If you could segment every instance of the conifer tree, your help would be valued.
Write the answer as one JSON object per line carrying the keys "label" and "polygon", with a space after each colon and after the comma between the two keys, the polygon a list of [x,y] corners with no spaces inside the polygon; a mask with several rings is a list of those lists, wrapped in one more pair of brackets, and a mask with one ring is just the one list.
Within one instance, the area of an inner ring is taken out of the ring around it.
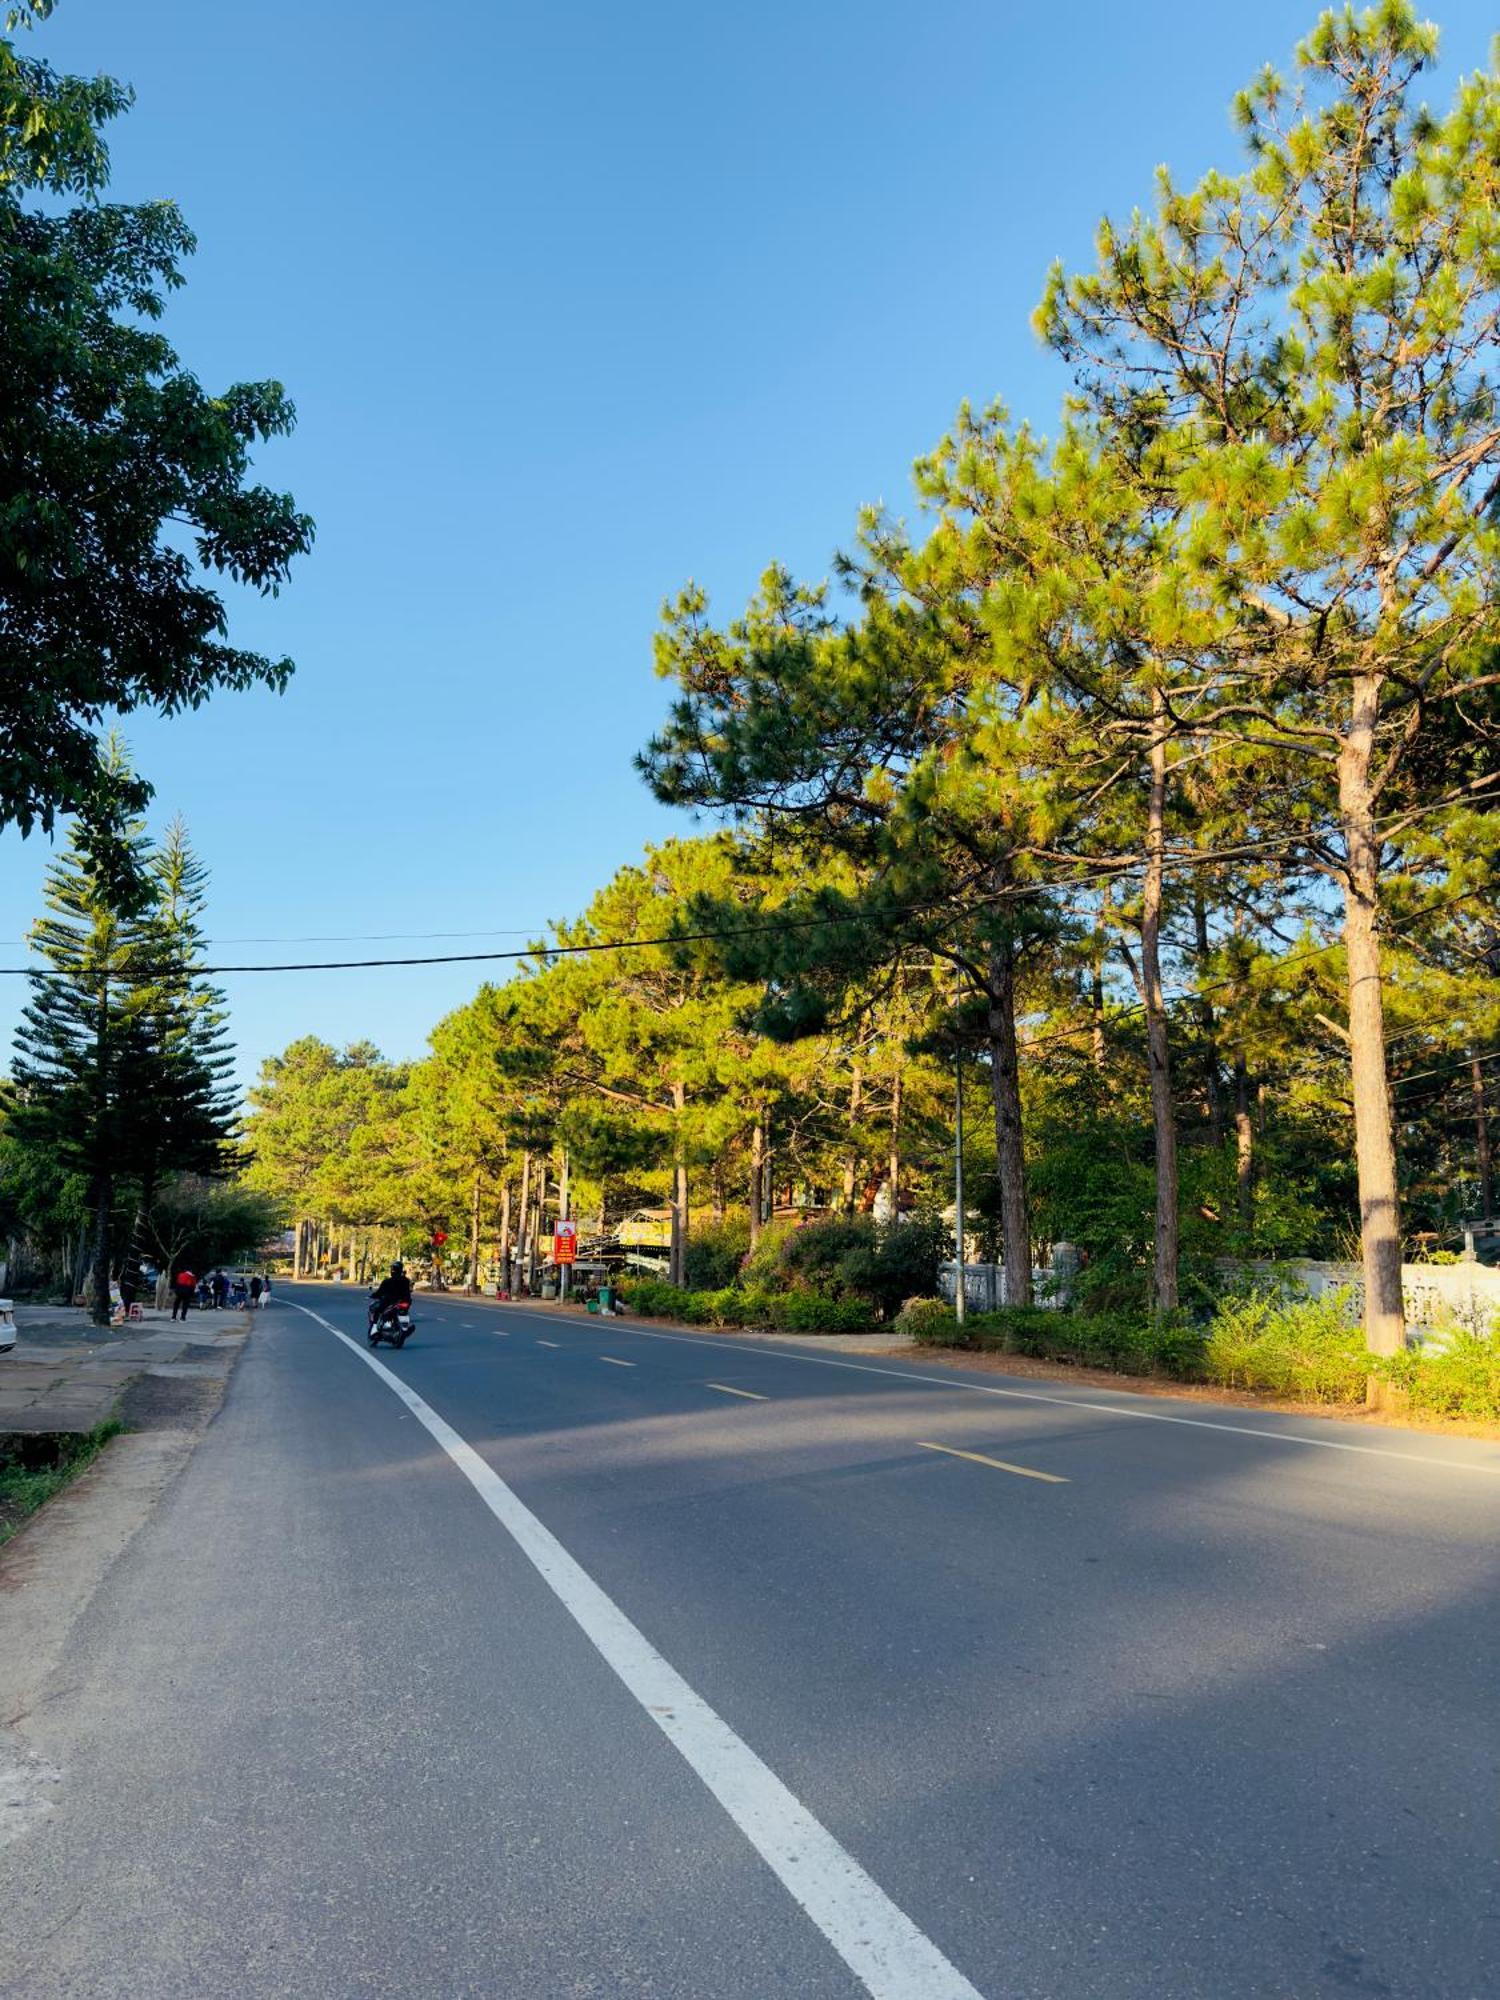
{"label": "conifer tree", "polygon": [[17,1034],[9,1098],[9,1129],[24,1144],[79,1172],[87,1182],[89,1223],[88,1305],[96,1323],[107,1323],[110,1315],[111,1228],[117,1182],[129,1155],[140,1083],[149,1065],[149,989],[140,976],[150,962],[154,893],[143,825],[128,807],[129,779],[117,754],[104,759],[61,853],[48,870],[44,891],[46,913],[32,928],[31,943],[46,963]]}
{"label": "conifer tree", "polygon": [[1473,773],[1453,772],[1422,756],[1424,741],[1493,681],[1492,610],[1500,580],[1500,386],[1494,369],[1500,325],[1494,162],[1500,115],[1500,67],[1462,78],[1449,111],[1434,115],[1418,93],[1436,52],[1436,31],[1401,0],[1328,11],[1298,51],[1294,85],[1269,68],[1235,105],[1251,159],[1241,174],[1212,173],[1186,192],[1162,172],[1156,212],[1099,228],[1096,270],[1052,279],[1038,316],[1042,333],[1074,367],[1078,398],[1115,463],[1170,515],[1202,587],[1236,617],[1239,701],[1218,718],[1319,777],[1325,804],[1304,851],[1340,895],[1369,1346],[1387,1352],[1403,1344],[1400,1202],[1385,1050],[1386,884],[1410,829],[1497,794],[1494,747]]}

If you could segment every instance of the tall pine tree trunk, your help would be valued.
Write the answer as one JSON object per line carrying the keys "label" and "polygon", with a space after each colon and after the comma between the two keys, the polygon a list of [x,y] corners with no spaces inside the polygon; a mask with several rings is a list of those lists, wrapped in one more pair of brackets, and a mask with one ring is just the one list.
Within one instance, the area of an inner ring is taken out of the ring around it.
{"label": "tall pine tree trunk", "polygon": [[511,1193],[510,1174],[507,1170],[502,1185],[499,1236],[499,1284],[502,1291],[509,1294],[512,1283]]}
{"label": "tall pine tree trunk", "polygon": [[891,1218],[893,1222],[900,1220],[901,1143],[902,1139],[903,1077],[898,1069],[893,1081],[890,1114],[888,1158],[888,1181],[891,1199]]}
{"label": "tall pine tree trunk", "polygon": [[1375,822],[1371,775],[1380,686],[1373,675],[1360,675],[1354,682],[1351,724],[1340,750],[1338,769],[1340,807],[1346,854],[1344,929],[1347,968],[1351,1074],[1365,1295],[1366,1346],[1379,1355],[1399,1352],[1405,1344],[1399,1200],[1384,1034],[1381,955],[1378,934],[1380,839]]}
{"label": "tall pine tree trunk", "polygon": [[1484,1075],[1479,1057],[1471,1057],[1471,1087],[1476,1133],[1476,1157],[1481,1217],[1488,1223],[1494,1215],[1493,1157],[1489,1129]]}
{"label": "tall pine tree trunk", "polygon": [[1142,905],[1142,997],[1146,1020],[1154,1144],[1156,1198],[1153,1274],[1153,1304],[1158,1313],[1174,1309],[1178,1303],[1179,1190],[1175,1117],[1173,1112],[1168,1029],[1161,970],[1161,938],[1164,886],[1165,814],[1168,778],[1166,701],[1159,687],[1152,687],[1153,731],[1150,745],[1146,857]]}
{"label": "tall pine tree trunk", "polygon": [[520,1283],[530,1286],[530,1261],[529,1257],[532,1161],[532,1152],[528,1149],[523,1152],[519,1202],[518,1225],[518,1246],[520,1269]]}
{"label": "tall pine tree trunk", "polygon": [[761,1238],[763,1223],[763,1184],[765,1169],[765,1132],[763,1111],[758,1106],[751,1131],[751,1147],[749,1181],[749,1245],[752,1250],[757,1246]]}
{"label": "tall pine tree trunk", "polygon": [[681,1286],[686,1283],[686,1260],[689,1236],[688,1177],[683,1126],[686,1096],[684,1083],[679,1079],[674,1081],[672,1088],[674,1157],[671,1227],[670,1270],[671,1283]]}
{"label": "tall pine tree trunk", "polygon": [[469,1257],[467,1290],[471,1295],[479,1290],[480,1208],[481,1182],[478,1171],[472,1179],[469,1225]]}
{"label": "tall pine tree trunk", "polygon": [[1092,957],[1090,988],[1091,1051],[1093,1067],[1101,1075],[1106,1067],[1104,957],[1104,947],[1102,941]]}
{"label": "tall pine tree trunk", "polygon": [[111,1316],[110,1281],[110,1230],[113,1196],[113,1178],[102,1170],[96,1177],[91,1191],[90,1228],[90,1275],[87,1301],[91,1320],[95,1325],[108,1326]]}
{"label": "tall pine tree trunk", "polygon": [[[1215,1012],[1206,995],[1200,992],[1195,1003],[1203,1045],[1203,1066],[1211,1140],[1216,1152],[1223,1147],[1226,1137],[1225,1110]],[[1195,877],[1193,900],[1195,944],[1200,980],[1205,976],[1211,949],[1210,944],[1206,903],[1201,887]]]}
{"label": "tall pine tree trunk", "polygon": [[1238,1216],[1247,1251],[1254,1249],[1254,1194],[1255,1146],[1248,1073],[1243,1051],[1236,1053],[1234,1065],[1234,1111],[1236,1142],[1236,1192]]}
{"label": "tall pine tree trunk", "polygon": [[846,1218],[852,1218],[856,1209],[860,1157],[855,1133],[863,1102],[861,1064],[855,1063],[852,1071],[849,1110],[850,1136],[850,1149],[845,1158],[842,1173],[842,1209]]}
{"label": "tall pine tree trunk", "polygon": [[71,1298],[75,1304],[86,1304],[92,1255],[92,1235],[91,1222],[86,1222],[80,1228],[71,1263]]}
{"label": "tall pine tree trunk", "polygon": [[1008,939],[990,953],[987,1022],[1000,1204],[1001,1236],[1005,1303],[1012,1306],[1032,1304],[1032,1275],[1015,1008],[1015,956],[1013,943]]}

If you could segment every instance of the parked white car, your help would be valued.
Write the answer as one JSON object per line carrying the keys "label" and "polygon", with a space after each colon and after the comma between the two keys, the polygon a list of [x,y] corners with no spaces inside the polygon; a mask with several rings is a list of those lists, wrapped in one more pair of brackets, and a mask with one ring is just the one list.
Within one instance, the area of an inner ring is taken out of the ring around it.
{"label": "parked white car", "polygon": [[0,1353],[9,1352],[16,1344],[17,1332],[12,1301],[8,1299],[0,1299]]}

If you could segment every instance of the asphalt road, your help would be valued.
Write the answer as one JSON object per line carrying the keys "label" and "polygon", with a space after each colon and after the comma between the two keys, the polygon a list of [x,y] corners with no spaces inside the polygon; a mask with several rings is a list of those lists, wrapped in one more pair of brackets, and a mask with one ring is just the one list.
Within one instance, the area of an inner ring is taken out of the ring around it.
{"label": "asphalt road", "polygon": [[219,1419],[78,1624],[63,1675],[26,1726],[31,1745],[63,1771],[57,1811],[0,1855],[0,1993],[20,1999],[651,1996],[651,2000],[1131,2000],[1372,1995],[1488,2000],[1500,1989],[1500,1450],[1489,1446],[884,1362],[423,1296],[414,1343],[376,1369],[293,1301],[358,1336],[361,1297],[309,1286],[262,1316]]}

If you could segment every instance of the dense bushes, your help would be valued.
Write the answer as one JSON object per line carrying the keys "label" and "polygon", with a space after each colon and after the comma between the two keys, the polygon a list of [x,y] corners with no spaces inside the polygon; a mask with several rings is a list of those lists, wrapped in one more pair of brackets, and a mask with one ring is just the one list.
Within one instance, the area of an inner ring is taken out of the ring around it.
{"label": "dense bushes", "polygon": [[1312,1301],[1258,1294],[1221,1300],[1206,1327],[1195,1326],[1182,1314],[1155,1319],[1126,1312],[1065,1311],[1016,1307],[969,1317],[961,1330],[950,1309],[930,1310],[936,1302],[912,1301],[898,1322],[924,1344],[966,1346],[1136,1374],[1158,1374],[1181,1380],[1204,1380],[1310,1402],[1347,1403],[1363,1401],[1371,1363],[1343,1293]]}
{"label": "dense bushes", "polygon": [[1017,1308],[970,1316],[961,1329],[950,1307],[932,1297],[908,1300],[895,1324],[922,1344],[1026,1355],[1067,1363],[1213,1383],[1301,1402],[1347,1407],[1365,1402],[1370,1376],[1385,1377],[1413,1414],[1500,1422],[1500,1320],[1483,1332],[1458,1327],[1428,1344],[1387,1359],[1367,1352],[1351,1294],[1340,1290],[1315,1299],[1264,1292],[1222,1299],[1202,1330],[1181,1318],[1154,1321],[1134,1315]]}
{"label": "dense bushes", "polygon": [[939,1262],[947,1245],[946,1231],[937,1219],[913,1219],[882,1227],[863,1215],[815,1222],[784,1234],[777,1243],[773,1276],[786,1286],[802,1287],[834,1299],[860,1299],[879,1317],[893,1318],[907,1296],[936,1291]]}
{"label": "dense bushes", "polygon": [[1189,1379],[1200,1372],[1204,1345],[1202,1333],[1177,1316],[1154,1321],[1122,1313],[1069,1312],[1037,1307],[1008,1307],[992,1313],[969,1315],[961,1329],[952,1310],[936,1301],[914,1300],[904,1310],[896,1324],[923,1344],[1019,1354],[1077,1365],[1097,1366],[1135,1375],[1156,1373]]}
{"label": "dense bushes", "polygon": [[1211,1379],[1227,1385],[1315,1403],[1352,1403],[1364,1401],[1372,1363],[1348,1290],[1338,1290],[1313,1300],[1263,1292],[1221,1300],[1208,1330],[1205,1346],[1206,1371]]}
{"label": "dense bushes", "polygon": [[693,1290],[718,1290],[735,1283],[749,1247],[749,1223],[742,1220],[721,1222],[695,1228],[688,1242],[685,1260],[685,1280],[687,1288]]}
{"label": "dense bushes", "polygon": [[683,1289],[652,1279],[627,1279],[620,1293],[638,1313],[711,1326],[766,1326],[789,1331],[830,1333],[864,1331],[895,1316],[902,1300],[915,1291],[935,1291],[939,1261],[948,1243],[941,1223],[926,1218],[881,1227],[866,1216],[768,1228],[753,1253],[745,1254],[748,1232],[727,1224],[702,1231],[688,1250],[688,1283]]}
{"label": "dense bushes", "polygon": [[1394,1388],[1406,1397],[1409,1409],[1416,1414],[1484,1421],[1500,1421],[1500,1316],[1486,1333],[1456,1329],[1440,1347],[1408,1350],[1384,1363],[1384,1371]]}
{"label": "dense bushes", "polygon": [[692,1290],[649,1279],[626,1280],[619,1291],[630,1308],[638,1314],[716,1328],[736,1327],[765,1328],[795,1332],[828,1333],[863,1332],[873,1329],[871,1309],[861,1300],[836,1298],[804,1289],[775,1293],[761,1287],[726,1287],[714,1290]]}

